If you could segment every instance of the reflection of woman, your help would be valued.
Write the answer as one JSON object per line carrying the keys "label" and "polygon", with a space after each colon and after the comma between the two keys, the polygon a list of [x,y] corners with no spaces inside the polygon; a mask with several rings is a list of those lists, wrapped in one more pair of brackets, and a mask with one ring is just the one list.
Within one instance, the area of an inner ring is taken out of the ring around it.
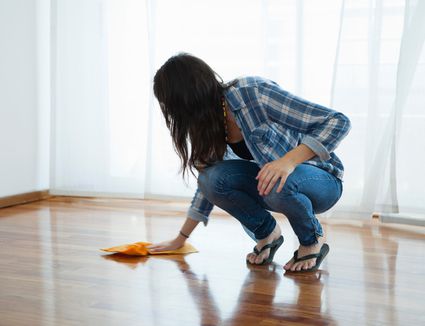
{"label": "reflection of woman", "polygon": [[[322,296],[324,285],[321,279],[321,271],[316,273],[312,273],[306,277],[301,277],[291,274],[281,277],[278,269],[265,269],[253,268],[247,275],[241,288],[236,307],[229,318],[221,323],[223,325],[258,325],[265,324],[274,325],[278,324],[327,325],[335,325],[336,321],[332,317],[325,309],[322,309]],[[276,291],[281,281],[284,281],[285,295],[284,302],[280,296],[276,297]],[[261,280],[267,279],[267,287]]]}
{"label": "reflection of woman", "polygon": [[281,212],[286,215],[301,244],[293,258],[284,267],[293,271],[316,269],[328,251],[322,228],[315,215],[332,207],[342,195],[343,164],[333,152],[350,128],[350,120],[343,114],[294,96],[281,88],[274,82],[258,77],[243,77],[225,85],[205,62],[189,54],[180,54],[170,58],[158,71],[154,79],[154,90],[172,137],[174,146],[181,159],[183,173],[195,169],[199,172],[198,186],[185,222],[175,239],[152,245],[151,250],[170,250],[182,246],[186,239],[200,221],[206,225],[213,205],[217,205],[239,220],[249,235],[257,241],[254,251],[247,255],[247,262],[254,264],[263,264],[271,262],[276,251],[283,242],[279,226],[269,211]]}

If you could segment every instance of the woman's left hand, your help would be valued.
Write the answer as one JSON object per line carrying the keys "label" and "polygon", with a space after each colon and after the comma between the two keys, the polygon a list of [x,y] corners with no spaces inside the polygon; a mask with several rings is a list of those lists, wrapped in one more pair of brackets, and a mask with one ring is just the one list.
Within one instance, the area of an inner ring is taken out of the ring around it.
{"label": "woman's left hand", "polygon": [[297,164],[296,164],[289,160],[284,157],[281,158],[266,164],[261,169],[255,179],[259,181],[258,182],[257,188],[261,196],[268,195],[275,185],[280,178],[280,183],[277,189],[277,194],[281,191],[285,183],[287,178],[294,170]]}

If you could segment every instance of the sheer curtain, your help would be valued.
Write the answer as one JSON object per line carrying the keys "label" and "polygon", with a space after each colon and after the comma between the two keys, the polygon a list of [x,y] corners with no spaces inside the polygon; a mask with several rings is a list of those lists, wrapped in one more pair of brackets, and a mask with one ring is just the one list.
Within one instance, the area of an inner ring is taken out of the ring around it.
{"label": "sheer curtain", "polygon": [[[212,66],[226,81],[244,75],[258,75],[271,78],[293,92],[306,95],[311,99],[325,104],[329,102],[333,63],[339,19],[339,1],[328,1],[329,6],[325,7],[314,1],[300,1],[218,0],[212,1],[182,0],[178,1],[161,0],[150,2],[150,27],[151,45],[154,49],[152,65],[157,69],[170,56],[180,51],[188,52],[200,57]],[[150,153],[148,157],[149,175],[146,186],[148,196],[191,196],[195,188],[195,180],[191,177],[187,188],[178,173],[179,162],[171,147],[171,139],[155,102],[151,112],[151,130]],[[328,35],[321,42],[317,35]],[[323,25],[323,19],[329,23]]]}
{"label": "sheer curtain", "polygon": [[147,11],[144,1],[125,0],[115,1],[91,0],[52,0],[52,126],[51,149],[51,190],[53,194],[100,195],[143,197],[145,190],[148,118],[149,114],[150,78],[147,27],[146,23]]}
{"label": "sheer curtain", "polygon": [[[337,151],[346,166],[345,196],[336,209],[369,213],[381,207],[394,189],[384,183],[393,178],[387,167],[397,161],[397,173],[406,173],[396,179],[405,195],[403,204],[424,211],[422,192],[416,192],[421,179],[420,166],[423,161],[419,122],[423,107],[423,56],[417,56],[417,64],[412,68],[411,47],[421,51],[417,41],[407,38],[409,23],[418,28],[418,13],[411,8],[419,3],[408,2],[405,12],[404,1],[372,1],[256,0],[211,1],[183,0],[81,0],[75,1],[55,0],[52,9],[52,97],[52,160],[51,187],[53,193],[146,197],[190,197],[195,189],[195,178],[184,182],[179,173],[179,160],[172,147],[170,137],[151,91],[153,74],[169,56],[181,51],[189,52],[204,59],[226,80],[245,75],[260,75],[274,80],[288,90],[308,99],[344,112],[353,120],[353,130]],[[406,78],[412,80],[407,89],[396,85],[405,85]],[[392,146],[394,150],[382,154],[378,151]],[[399,158],[394,161],[383,159],[384,155]],[[415,205],[407,192],[415,193]],[[409,56],[402,60],[400,53],[405,53]],[[404,112],[401,117],[390,112]]]}
{"label": "sheer curtain", "polygon": [[425,107],[425,56],[423,50],[425,34],[425,1],[377,0],[375,1],[345,1],[343,6],[334,82],[332,106],[341,108],[352,118],[353,126],[351,134],[340,147],[341,157],[346,166],[345,185],[345,195],[336,208],[349,211],[391,213],[406,213],[412,216],[416,213],[425,213],[425,192],[423,188],[425,178],[421,170],[425,163],[424,141]]}

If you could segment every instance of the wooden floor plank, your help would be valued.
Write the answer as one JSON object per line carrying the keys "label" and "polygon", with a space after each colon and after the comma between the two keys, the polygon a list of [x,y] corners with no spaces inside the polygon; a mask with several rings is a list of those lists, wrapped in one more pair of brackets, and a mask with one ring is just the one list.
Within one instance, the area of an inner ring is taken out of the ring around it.
{"label": "wooden floor plank", "polygon": [[291,256],[298,244],[286,218],[277,216],[286,241],[275,257],[275,263],[269,266],[247,266],[244,255],[252,249],[253,243],[244,233],[238,222],[221,211],[214,212],[208,227],[200,226],[189,240],[200,252],[186,256],[128,257],[103,254],[99,248],[138,241],[160,241],[174,236],[184,218],[188,203],[172,201],[53,197],[46,200],[0,209],[0,325],[346,325],[425,325],[424,295],[425,291],[425,228],[383,225],[376,221],[352,221],[326,218],[323,223],[331,250],[318,272],[312,274],[294,275],[285,274],[282,266]]}

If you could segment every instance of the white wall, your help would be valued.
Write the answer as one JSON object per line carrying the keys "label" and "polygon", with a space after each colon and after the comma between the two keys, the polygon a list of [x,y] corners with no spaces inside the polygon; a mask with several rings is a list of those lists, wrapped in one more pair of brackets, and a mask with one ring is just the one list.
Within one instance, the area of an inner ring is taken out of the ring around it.
{"label": "white wall", "polygon": [[49,188],[49,118],[50,112],[49,73],[49,12],[50,0],[0,0],[0,197]]}

